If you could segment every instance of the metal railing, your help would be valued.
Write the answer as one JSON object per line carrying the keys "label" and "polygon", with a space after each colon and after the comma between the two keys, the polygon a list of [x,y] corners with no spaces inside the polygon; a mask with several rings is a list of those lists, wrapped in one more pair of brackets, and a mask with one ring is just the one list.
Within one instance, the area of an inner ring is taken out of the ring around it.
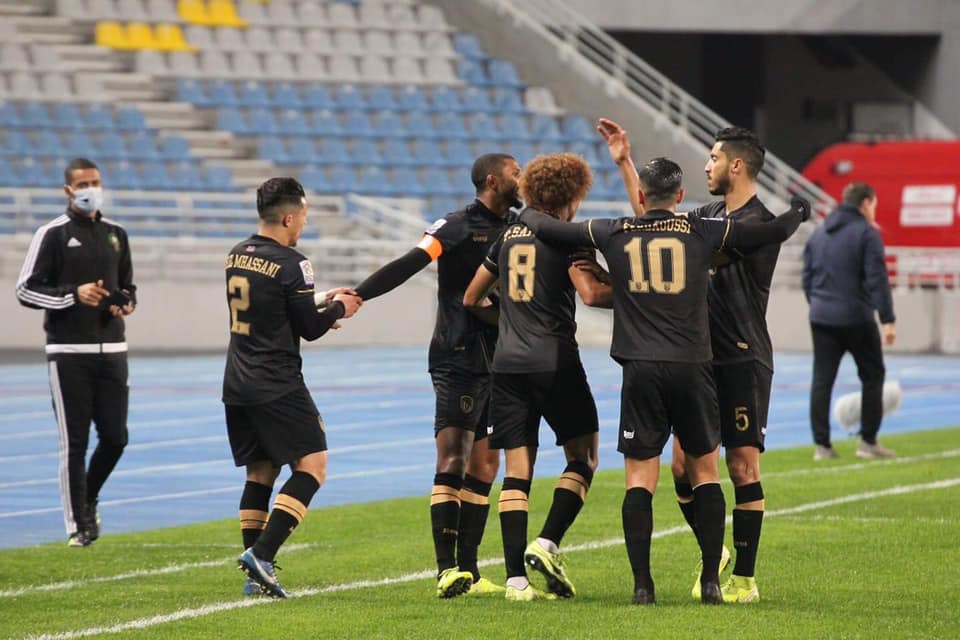
{"label": "metal railing", "polygon": [[[561,0],[479,0],[515,23],[534,31],[556,46],[559,61],[575,65],[601,79],[613,93],[619,90],[654,110],[659,116],[663,125],[678,127],[707,149],[713,145],[715,132],[731,124],[677,85]],[[836,205],[835,200],[773,154],[768,153],[758,183],[764,189],[786,203],[793,194],[801,194],[810,200],[816,211],[826,213]]]}

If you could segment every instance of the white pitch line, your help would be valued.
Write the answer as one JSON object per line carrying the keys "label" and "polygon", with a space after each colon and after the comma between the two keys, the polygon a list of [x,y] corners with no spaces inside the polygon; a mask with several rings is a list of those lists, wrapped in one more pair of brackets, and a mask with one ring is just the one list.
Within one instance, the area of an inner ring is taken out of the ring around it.
{"label": "white pitch line", "polygon": [[[274,599],[258,598],[216,603],[133,620],[107,627],[99,627],[25,637],[21,640],[68,640],[101,634],[113,634],[136,629],[144,629],[185,619],[192,619],[234,609],[278,602]],[[919,484],[897,486],[886,489],[850,495],[766,512],[765,518],[789,515],[860,501],[869,500],[894,495],[901,495],[922,491],[948,488],[960,485],[960,477]],[[431,569],[375,580],[366,580],[297,590],[289,595],[293,598],[308,597],[325,593],[356,590],[379,586],[402,584],[435,577],[435,572]],[[623,539],[618,537],[565,547],[565,553],[606,548],[623,544]],[[687,526],[678,526],[655,532],[652,537],[656,539],[688,531]],[[502,561],[501,559],[486,559],[478,564],[485,566]]]}

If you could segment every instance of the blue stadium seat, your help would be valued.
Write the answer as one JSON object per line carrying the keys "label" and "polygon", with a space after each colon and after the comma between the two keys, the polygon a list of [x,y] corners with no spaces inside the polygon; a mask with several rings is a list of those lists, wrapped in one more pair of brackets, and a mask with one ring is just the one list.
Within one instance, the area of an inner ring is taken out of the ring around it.
{"label": "blue stadium seat", "polygon": [[279,133],[280,129],[272,111],[268,109],[254,109],[248,112],[248,120],[250,132],[262,135],[265,134],[274,134]]}
{"label": "blue stadium seat", "polygon": [[383,196],[392,195],[396,193],[393,185],[388,174],[381,167],[372,165],[363,167],[360,171],[358,187],[359,192],[365,194]]}
{"label": "blue stadium seat", "polygon": [[315,166],[306,166],[299,173],[299,180],[306,189],[322,193],[334,192],[334,189],[326,173],[321,167]]}
{"label": "blue stadium seat", "polygon": [[46,105],[42,103],[32,102],[26,102],[21,105],[21,126],[32,128],[44,128],[54,126],[49,111]]}
{"label": "blue stadium seat", "polygon": [[103,178],[105,183],[116,189],[138,189],[142,188],[142,182],[133,165],[126,161],[108,163],[103,169]]}
{"label": "blue stadium seat", "polygon": [[550,142],[563,140],[564,138],[559,129],[556,118],[547,115],[539,114],[534,114],[531,119],[531,123],[530,127],[534,138],[544,142]]}
{"label": "blue stadium seat", "polygon": [[465,204],[455,198],[448,196],[434,196],[428,198],[424,212],[425,217],[429,220],[436,220],[460,209]]}
{"label": "blue stadium seat", "polygon": [[438,115],[436,122],[436,129],[444,138],[453,139],[467,139],[471,137],[465,126],[464,117],[460,114],[452,112],[445,112]]}
{"label": "blue stadium seat", "polygon": [[58,133],[52,129],[41,129],[36,131],[33,137],[33,145],[30,155],[34,156],[59,157],[63,151],[63,144]]}
{"label": "blue stadium seat", "polygon": [[466,110],[460,99],[460,96],[454,88],[447,86],[438,86],[431,91],[430,98],[430,110],[438,112],[445,112],[454,111],[461,112]]}
{"label": "blue stadium seat", "polygon": [[143,112],[138,109],[127,107],[122,107],[117,110],[116,119],[116,123],[117,127],[124,130],[133,131],[146,130],[147,126]]}
{"label": "blue stadium seat", "polygon": [[14,102],[4,102],[0,104],[0,124],[4,129],[21,126],[22,121],[19,110]]}
{"label": "blue stadium seat", "polygon": [[130,156],[124,137],[119,133],[115,131],[105,131],[99,135],[98,153],[107,158],[116,159],[126,159]]}
{"label": "blue stadium seat", "polygon": [[413,85],[405,85],[399,89],[397,102],[400,110],[407,111],[418,111],[427,110],[429,106],[426,96],[420,87]]}
{"label": "blue stadium seat", "polygon": [[527,110],[520,93],[516,88],[510,87],[493,87],[493,103],[496,109],[501,113],[526,113]]}
{"label": "blue stadium seat", "polygon": [[515,68],[511,61],[497,59],[493,59],[488,63],[489,80],[490,84],[497,86],[514,87],[521,87],[525,86],[518,76]]}
{"label": "blue stadium seat", "polygon": [[397,166],[406,166],[415,164],[415,160],[411,155],[409,146],[405,140],[400,138],[388,138],[384,140],[382,157],[386,163]]}
{"label": "blue stadium seat", "polygon": [[311,164],[320,161],[320,156],[318,152],[313,138],[304,136],[296,136],[288,141],[288,156],[291,162],[302,164]]}
{"label": "blue stadium seat", "polygon": [[412,145],[412,157],[417,165],[426,166],[442,167],[448,165],[437,141],[432,139],[415,139]]}
{"label": "blue stadium seat", "polygon": [[188,160],[190,157],[190,146],[187,140],[181,136],[175,135],[171,135],[164,138],[160,144],[160,154],[163,159],[168,160]]}
{"label": "blue stadium seat", "polygon": [[414,197],[418,198],[423,197],[428,193],[421,181],[415,169],[411,167],[396,167],[392,173],[392,182],[394,186],[394,191],[398,196],[405,197]]}
{"label": "blue stadium seat", "polygon": [[296,109],[284,109],[278,113],[278,127],[280,132],[289,135],[307,135],[311,132],[312,128],[307,122],[303,111]]}
{"label": "blue stadium seat", "polygon": [[213,191],[231,191],[236,190],[230,170],[226,167],[221,165],[208,165],[204,173],[204,178],[207,189]]}
{"label": "blue stadium seat", "polygon": [[515,142],[531,140],[535,137],[532,132],[524,115],[516,113],[517,114],[506,114],[501,119],[501,129],[505,138]]}
{"label": "blue stadium seat", "polygon": [[327,86],[323,84],[314,83],[306,86],[303,97],[303,103],[305,107],[312,109],[328,110],[335,108],[335,103]]}
{"label": "blue stadium seat", "polygon": [[374,110],[396,110],[398,105],[392,90],[389,86],[383,85],[373,85],[366,90],[366,101],[369,107]]}
{"label": "blue stadium seat", "polygon": [[484,59],[486,55],[478,39],[474,34],[462,33],[457,33],[453,35],[452,43],[454,50],[464,58],[473,59]]}
{"label": "blue stadium seat", "polygon": [[365,112],[353,110],[346,113],[344,119],[344,132],[351,136],[372,137],[376,135],[373,129],[369,119]]}
{"label": "blue stadium seat", "polygon": [[141,163],[139,174],[144,189],[171,190],[176,189],[173,182],[168,174],[167,168],[165,164],[158,160],[148,160]]}
{"label": "blue stadium seat", "polygon": [[53,106],[52,119],[56,127],[63,129],[77,129],[84,128],[85,124],[78,108],[74,103],[57,103]]}
{"label": "blue stadium seat", "polygon": [[28,154],[32,146],[31,142],[24,131],[5,127],[2,148],[3,155],[12,156],[20,156]]}
{"label": "blue stadium seat", "polygon": [[438,168],[427,168],[422,175],[422,182],[426,186],[428,193],[432,195],[451,196],[463,195],[458,188],[451,183],[449,174],[447,170]]}
{"label": "blue stadium seat", "polygon": [[467,116],[466,121],[466,128],[469,138],[477,140],[483,140],[498,141],[508,139],[496,121],[490,114],[481,112]]}
{"label": "blue stadium seat", "polygon": [[462,59],[457,62],[457,76],[467,84],[479,86],[487,86],[489,82],[486,72],[482,64],[474,60]]}
{"label": "blue stadium seat", "polygon": [[340,164],[349,163],[351,159],[350,153],[345,144],[343,138],[333,137],[320,139],[319,152],[320,161],[324,164]]}
{"label": "blue stadium seat", "polygon": [[597,140],[598,135],[590,121],[586,118],[578,114],[567,114],[562,119],[561,129],[565,138],[573,142],[580,141],[592,143]]}
{"label": "blue stadium seat", "polygon": [[186,79],[182,78],[177,81],[176,96],[177,101],[204,107],[213,105],[214,104],[207,95],[203,83],[195,79]]}
{"label": "blue stadium seat", "polygon": [[530,143],[523,141],[519,142],[514,142],[510,147],[510,152],[522,166],[528,163],[537,155],[537,151]]}
{"label": "blue stadium seat", "polygon": [[216,128],[220,130],[236,134],[246,134],[249,130],[246,121],[242,114],[238,109],[230,107],[222,107],[217,110],[216,123]]}
{"label": "blue stadium seat", "polygon": [[328,110],[315,111],[312,120],[312,131],[315,135],[328,136],[335,136],[344,134],[340,121],[335,112]]}
{"label": "blue stadium seat", "polygon": [[220,79],[210,80],[208,86],[209,106],[233,107],[238,106],[238,98],[233,83],[227,80]]}
{"label": "blue stadium seat", "polygon": [[190,191],[202,191],[206,186],[206,182],[200,172],[200,168],[197,164],[189,162],[182,161],[174,164],[169,171],[170,180],[175,189]]}
{"label": "blue stadium seat", "polygon": [[435,138],[440,136],[430,115],[424,111],[412,111],[407,115],[406,122],[406,127],[409,135],[414,138],[427,137]]}
{"label": "blue stadium seat", "polygon": [[282,138],[275,136],[266,136],[258,139],[257,146],[257,153],[258,157],[280,164],[286,164],[291,161]]}
{"label": "blue stadium seat", "polygon": [[355,85],[349,84],[336,86],[333,93],[334,102],[338,110],[361,110],[367,108],[366,101],[361,91]]}
{"label": "blue stadium seat", "polygon": [[11,173],[14,179],[11,186],[51,187],[58,182],[62,183],[62,176],[55,182],[51,182],[48,167],[37,159],[32,157],[26,157],[13,165]]}
{"label": "blue stadium seat", "polygon": [[490,98],[490,96],[486,89],[478,87],[465,87],[461,93],[461,99],[462,103],[468,111],[496,112],[496,109]]}
{"label": "blue stadium seat", "polygon": [[69,130],[62,132],[61,138],[64,143],[59,155],[66,155],[74,157],[87,157],[92,155],[97,158],[106,157],[108,156],[102,153],[91,136],[90,133],[84,130]]}
{"label": "blue stadium seat", "polygon": [[240,83],[237,95],[237,105],[250,108],[266,108],[271,106],[271,100],[263,83],[252,80],[249,80],[244,82]]}
{"label": "blue stadium seat", "polygon": [[97,103],[88,106],[84,115],[84,121],[87,128],[94,129],[113,129],[115,126],[113,108],[108,104],[101,104]]}
{"label": "blue stadium seat", "polygon": [[271,85],[270,99],[272,106],[286,108],[303,108],[304,102],[296,85],[289,82],[278,82]]}
{"label": "blue stadium seat", "polygon": [[601,163],[595,144],[583,141],[571,143],[569,150],[571,152],[582,156],[592,168],[596,171]]}
{"label": "blue stadium seat", "polygon": [[366,165],[383,165],[384,161],[379,148],[375,141],[370,138],[358,138],[353,140],[351,146],[350,161],[355,164]]}
{"label": "blue stadium seat", "polygon": [[359,192],[359,186],[356,175],[352,168],[342,165],[333,165],[328,173],[328,176],[333,192],[340,193],[355,193]]}
{"label": "blue stadium seat", "polygon": [[131,157],[138,159],[160,159],[160,153],[155,136],[151,132],[145,131],[136,131],[127,135],[126,141],[127,147]]}
{"label": "blue stadium seat", "polygon": [[459,140],[449,140],[446,144],[446,149],[444,155],[446,162],[449,166],[460,168],[468,168],[472,167],[475,157],[470,145],[465,141]]}
{"label": "blue stadium seat", "polygon": [[372,126],[375,134],[383,138],[406,137],[407,135],[406,127],[396,111],[384,110],[374,114],[372,121]]}

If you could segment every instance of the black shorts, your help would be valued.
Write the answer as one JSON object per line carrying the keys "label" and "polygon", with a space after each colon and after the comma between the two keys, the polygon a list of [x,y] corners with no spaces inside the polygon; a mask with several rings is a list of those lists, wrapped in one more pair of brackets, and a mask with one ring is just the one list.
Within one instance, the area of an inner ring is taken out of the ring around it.
{"label": "black shorts", "polygon": [[772,371],[756,361],[713,366],[713,371],[717,390],[722,444],[726,448],[753,446],[763,452],[771,390]]}
{"label": "black shorts", "polygon": [[236,405],[225,405],[227,431],[235,463],[238,467],[257,462],[270,461],[276,468],[291,463],[309,454],[328,450],[323,421],[306,386],[301,388],[265,404],[248,406]]}
{"label": "black shorts", "polygon": [[492,449],[512,449],[525,446],[539,446],[538,439],[540,420],[543,416],[556,435],[556,445],[562,445],[574,438],[598,432],[597,409],[582,366],[578,361],[576,365],[552,372],[532,373],[494,373],[491,406],[491,425],[488,430],[489,436],[488,446]]}
{"label": "black shorts", "polygon": [[435,434],[446,427],[456,427],[473,431],[477,440],[487,437],[486,431],[491,380],[491,374],[473,372],[464,367],[451,364],[435,365],[430,371],[431,378],[436,397],[435,422]]}
{"label": "black shorts", "polygon": [[618,451],[628,457],[642,460],[659,456],[668,440],[672,429],[684,451],[693,455],[704,455],[719,446],[720,438],[717,398],[710,362],[690,363],[647,361],[624,361],[621,397],[621,413]]}

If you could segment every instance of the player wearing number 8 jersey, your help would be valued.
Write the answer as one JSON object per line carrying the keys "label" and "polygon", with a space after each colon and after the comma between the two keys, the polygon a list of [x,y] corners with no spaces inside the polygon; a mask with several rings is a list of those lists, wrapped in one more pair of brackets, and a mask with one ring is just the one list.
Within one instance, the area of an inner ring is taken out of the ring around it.
{"label": "player wearing number 8 jersey", "polygon": [[[360,306],[360,299],[348,290],[333,290],[326,295],[330,303],[319,313],[314,301],[314,274],[309,259],[294,249],[306,220],[307,204],[302,186],[293,178],[273,178],[262,184],[257,192],[259,232],[234,247],[227,256],[225,270],[231,334],[224,376],[223,389],[227,429],[235,464],[246,467],[246,482],[240,501],[240,517],[244,551],[238,562],[250,578],[243,591],[247,596],[262,592],[275,597],[287,597],[274,572],[274,558],[278,549],[305,515],[310,500],[325,478],[327,448],[323,423],[301,376],[300,339],[315,340],[328,331],[338,319],[351,317]],[[268,516],[269,499],[281,466],[289,464],[293,472],[280,491]]]}
{"label": "player wearing number 8 jersey", "polygon": [[652,498],[659,475],[659,457],[672,428],[687,455],[687,472],[693,483],[703,569],[701,580],[703,602],[722,603],[718,574],[724,531],[725,504],[719,483],[718,460],[719,435],[716,394],[710,364],[712,358],[706,301],[710,260],[714,251],[727,247],[746,249],[785,240],[809,214],[809,204],[797,198],[790,211],[770,223],[744,224],[728,219],[717,220],[677,215],[674,208],[683,198],[681,167],[664,158],[655,158],[639,170],[640,196],[647,213],[634,218],[596,219],[583,223],[564,223],[535,212],[525,211],[520,218],[543,240],[572,247],[587,244],[600,249],[609,264],[613,289],[614,324],[611,354],[623,367],[619,450],[625,457],[627,488],[622,513],[627,549],[634,575],[634,603],[645,604],[655,601],[649,558],[652,523]]}

